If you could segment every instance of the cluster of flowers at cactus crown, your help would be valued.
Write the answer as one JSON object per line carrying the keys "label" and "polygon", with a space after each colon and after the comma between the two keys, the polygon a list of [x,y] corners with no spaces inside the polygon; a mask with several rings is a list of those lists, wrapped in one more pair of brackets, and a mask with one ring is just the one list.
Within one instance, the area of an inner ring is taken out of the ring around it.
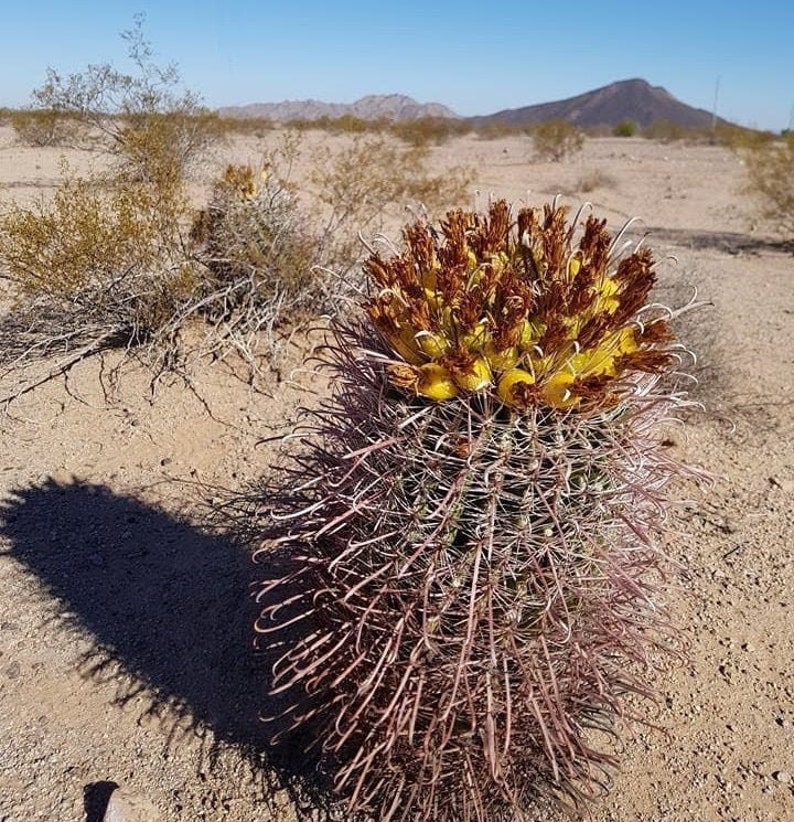
{"label": "cluster of flowers at cactus crown", "polygon": [[422,221],[404,228],[404,250],[387,256],[374,252],[364,264],[375,294],[364,304],[369,316],[395,357],[388,367],[388,379],[395,386],[438,402],[481,391],[495,392],[503,404],[520,410],[543,404],[561,410],[615,404],[638,372],[659,373],[671,365],[673,336],[665,313],[649,314],[646,301],[655,280],[652,253],[643,246],[626,255],[617,254],[605,221],[589,216],[579,231],[563,206],[548,205],[541,211],[524,207],[515,217],[504,200],[493,203],[486,214],[459,210],[448,213],[438,229]]}

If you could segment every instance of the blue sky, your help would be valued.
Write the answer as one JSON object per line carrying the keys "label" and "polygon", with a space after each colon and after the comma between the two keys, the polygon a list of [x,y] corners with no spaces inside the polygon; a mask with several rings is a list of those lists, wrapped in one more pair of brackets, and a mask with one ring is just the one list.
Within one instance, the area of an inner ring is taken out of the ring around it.
{"label": "blue sky", "polygon": [[331,102],[351,102],[367,94],[404,93],[422,102],[442,102],[462,115],[482,114],[570,97],[618,80],[639,77],[661,86],[687,104],[711,111],[718,86],[717,109],[721,116],[749,126],[778,130],[790,125],[794,109],[794,0],[661,0],[626,2],[587,0],[514,0],[424,0],[368,0],[341,2],[314,0],[185,0],[117,0],[57,2],[15,0],[3,11],[0,56],[0,106],[25,106],[31,90],[43,81],[47,65],[63,72],[78,71],[90,63],[111,63],[126,71],[125,46],[118,33],[131,27],[136,12],[146,14],[145,31],[161,63],[176,62],[187,87],[200,93],[208,106],[313,98]]}

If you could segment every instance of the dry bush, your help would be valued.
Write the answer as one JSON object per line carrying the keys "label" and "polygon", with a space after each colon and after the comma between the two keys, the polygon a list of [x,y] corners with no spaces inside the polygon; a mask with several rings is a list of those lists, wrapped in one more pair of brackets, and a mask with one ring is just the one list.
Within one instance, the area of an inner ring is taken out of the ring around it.
{"label": "dry bush", "polygon": [[296,197],[271,163],[257,173],[251,166],[228,166],[222,178],[216,183],[208,206],[196,215],[191,230],[194,252],[203,272],[200,314],[215,330],[214,351],[233,348],[252,366],[261,351],[272,360],[280,350],[278,328],[317,316],[334,304],[327,276],[319,266],[323,259],[323,241],[315,237],[305,215],[299,210]]}
{"label": "dry bush", "polygon": [[321,130],[334,134],[361,134],[371,132],[381,133],[387,129],[387,123],[383,120],[367,120],[348,113],[335,117],[324,116],[312,119],[297,119],[289,121],[289,127],[299,131]]}
{"label": "dry bush", "polygon": [[562,120],[552,120],[532,127],[529,131],[535,152],[539,158],[547,161],[558,162],[582,149],[584,142],[584,133],[572,123]]}
{"label": "dry bush", "polygon": [[475,126],[474,129],[479,138],[485,140],[493,140],[516,136],[522,136],[526,134],[526,128],[505,123],[490,123]]}
{"label": "dry bush", "polygon": [[747,188],[760,202],[761,215],[789,238],[794,238],[794,134],[789,133],[784,140],[759,144],[751,148],[746,148],[741,152],[747,166],[749,180]]}
{"label": "dry bush", "polygon": [[631,137],[636,135],[638,131],[638,127],[636,122],[630,119],[623,119],[612,128],[612,136],[623,137]]}
{"label": "dry bush", "polygon": [[684,129],[671,121],[663,120],[656,120],[643,128],[641,133],[644,138],[664,142],[670,142],[683,139],[684,135]]}
{"label": "dry bush", "polygon": [[9,112],[8,121],[14,130],[19,141],[26,145],[37,147],[57,146],[66,145],[77,140],[80,130],[79,123],[72,117],[54,109],[27,109]]}
{"label": "dry bush", "polygon": [[412,146],[419,147],[444,144],[454,137],[460,136],[471,132],[472,128],[468,121],[437,117],[426,117],[413,120],[400,121],[393,123],[390,130],[397,137]]}
{"label": "dry bush", "polygon": [[575,185],[574,190],[579,193],[588,193],[600,188],[615,188],[617,181],[613,176],[599,169],[593,169],[581,175]]}
{"label": "dry bush", "polygon": [[[292,194],[273,171],[257,176],[251,168],[230,166],[214,188],[209,204],[196,214],[188,206],[182,177],[157,164],[148,179],[121,174],[87,180],[65,176],[50,203],[40,201],[32,207],[12,206],[0,219],[0,264],[16,307],[0,326],[5,345],[3,359],[10,370],[61,349],[67,356],[55,370],[56,374],[88,355],[110,347],[124,347],[152,368],[155,380],[168,370],[188,378],[189,359],[205,354],[221,358],[233,352],[241,357],[252,381],[263,373],[263,361],[277,369],[282,326],[317,314],[334,304],[324,277],[315,267],[322,252]],[[184,330],[198,324],[203,333],[186,344]],[[29,389],[24,383],[11,397]]]}
{"label": "dry bush", "polygon": [[256,137],[262,137],[276,128],[276,123],[269,119],[261,117],[246,117],[224,116],[218,115],[216,120],[219,130],[224,134],[229,134],[252,135]]}
{"label": "dry bush", "polygon": [[[109,64],[90,65],[81,72],[64,75],[49,67],[45,82],[31,94],[40,110],[57,112],[67,115],[85,126],[81,133],[89,136],[80,146],[114,154],[126,170],[137,169],[144,177],[149,174],[147,148],[155,143],[163,152],[168,146],[168,161],[179,166],[174,170],[183,175],[194,160],[205,156],[208,147],[218,140],[222,132],[217,116],[200,105],[200,98],[195,93],[180,88],[180,75],[175,65],[160,66],[154,63],[152,47],[143,34],[143,15],[136,15],[133,28],[121,34],[128,45],[128,55],[135,66],[135,74],[124,74]],[[101,134],[103,139],[96,141],[95,134]]]}
{"label": "dry bush", "polygon": [[770,145],[775,139],[771,132],[757,130],[726,123],[717,125],[713,133],[713,141],[736,151],[750,150]]}
{"label": "dry bush", "polygon": [[672,121],[666,120],[655,120],[647,126],[643,128],[641,134],[644,138],[658,141],[666,143],[692,138],[694,133],[694,129],[688,129]]}
{"label": "dry bush", "polygon": [[[0,270],[7,283],[7,295],[14,308],[0,323],[4,362],[8,374],[56,351],[64,355],[44,377],[55,376],[92,353],[117,346],[135,350],[159,370],[169,367],[180,327],[175,318],[195,287],[196,273],[185,253],[181,228],[188,210],[180,181],[155,186],[123,175],[89,180],[72,177],[67,171],[50,202],[39,201],[30,206],[11,205],[0,217]],[[44,380],[26,383],[23,376],[9,396],[18,396]]]}
{"label": "dry bush", "polygon": [[359,255],[358,232],[374,233],[380,230],[385,212],[391,205],[403,206],[412,202],[421,206],[431,213],[462,203],[466,198],[472,174],[468,168],[455,167],[439,175],[431,175],[427,169],[428,150],[424,148],[405,148],[381,136],[355,137],[348,146],[335,153],[326,146],[315,153],[312,181],[318,190],[318,199],[325,211],[323,234],[328,239],[327,264],[337,269],[352,267]]}

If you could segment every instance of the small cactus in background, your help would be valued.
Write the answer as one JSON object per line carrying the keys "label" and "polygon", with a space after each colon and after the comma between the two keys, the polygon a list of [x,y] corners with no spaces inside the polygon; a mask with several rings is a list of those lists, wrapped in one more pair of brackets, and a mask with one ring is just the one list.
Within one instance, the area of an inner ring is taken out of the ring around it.
{"label": "small cactus in background", "polygon": [[608,741],[633,694],[652,698],[647,679],[652,656],[675,640],[659,595],[670,563],[657,544],[665,518],[665,486],[684,471],[661,450],[655,429],[684,398],[663,387],[659,378],[677,369],[684,353],[671,332],[672,312],[647,300],[654,282],[654,257],[645,247],[623,247],[593,215],[581,223],[556,204],[512,213],[501,200],[484,213],[452,211],[438,228],[419,222],[404,229],[403,247],[372,253],[364,267],[371,287],[361,321],[336,326],[322,359],[333,368],[332,396],[313,418],[294,460],[261,495],[270,517],[263,550],[287,563],[260,592],[263,609],[256,631],[281,654],[274,667],[273,689],[296,697],[282,717],[288,730],[309,728],[348,808],[382,819],[508,820],[543,798],[584,803],[607,787],[615,760]]}

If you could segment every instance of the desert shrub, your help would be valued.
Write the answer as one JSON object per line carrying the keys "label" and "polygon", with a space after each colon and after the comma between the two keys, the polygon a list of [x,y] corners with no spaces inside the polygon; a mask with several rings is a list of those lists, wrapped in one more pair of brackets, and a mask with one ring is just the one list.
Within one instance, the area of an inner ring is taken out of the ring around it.
{"label": "desert shrub", "polygon": [[334,305],[325,278],[317,266],[322,260],[322,245],[298,207],[296,199],[273,166],[267,165],[257,173],[250,165],[229,166],[214,187],[209,204],[196,215],[191,230],[196,256],[206,273],[202,283],[201,316],[218,327],[233,328],[235,332],[219,336],[253,362],[264,335],[264,347],[271,358],[276,353],[278,343],[274,335],[279,326],[315,316]]}
{"label": "desert shrub", "polygon": [[634,697],[652,698],[649,670],[677,639],[665,613],[662,583],[672,564],[664,555],[666,488],[684,473],[660,446],[664,421],[684,400],[659,380],[683,364],[669,324],[671,313],[648,300],[654,280],[652,252],[608,235],[604,222],[591,216],[581,228],[557,205],[512,214],[505,202],[495,202],[486,214],[454,211],[438,226],[420,222],[405,227],[402,246],[385,245],[364,263],[370,286],[361,321],[336,325],[320,356],[331,372],[332,398],[307,425],[294,460],[255,491],[250,500],[262,520],[258,543],[269,580],[262,585],[257,636],[279,657],[273,668],[273,692],[284,696],[283,739],[297,728],[303,745],[312,738],[338,793],[369,818],[468,822],[520,819],[543,797],[584,804],[607,787],[615,753],[607,742]]}
{"label": "desert shrub", "polygon": [[581,150],[584,143],[584,135],[582,131],[570,122],[562,120],[552,120],[533,126],[529,131],[536,156],[543,160],[557,162]]}
{"label": "desert shrub", "polygon": [[664,142],[672,142],[682,140],[691,136],[690,131],[684,127],[672,121],[666,120],[656,120],[651,123],[642,129],[641,133],[644,138]]}
{"label": "desert shrub", "polygon": [[166,159],[176,164],[175,173],[183,175],[192,162],[204,156],[209,146],[218,140],[221,134],[218,118],[200,105],[200,98],[193,92],[181,88],[179,72],[173,64],[163,67],[154,63],[152,47],[143,34],[143,16],[137,15],[132,29],[121,34],[128,45],[128,54],[135,68],[135,74],[123,73],[109,64],[90,65],[83,71],[65,76],[48,67],[45,82],[31,94],[39,110],[60,112],[83,124],[90,137],[100,134],[104,139],[98,142],[92,139],[84,146],[113,154],[126,166],[145,176],[150,175],[149,152],[153,147],[158,157],[152,162],[157,166]]}
{"label": "desert shrub", "polygon": [[[17,308],[0,323],[0,336],[7,340],[15,335],[16,345],[4,348],[3,360],[45,355],[56,349],[77,352],[64,360],[70,365],[80,357],[107,348],[124,347],[153,368],[155,380],[166,370],[187,377],[187,361],[193,354],[239,355],[253,381],[263,372],[263,362],[277,370],[283,343],[278,328],[332,308],[334,300],[315,264],[321,260],[321,246],[315,239],[292,194],[270,168],[257,175],[249,166],[230,166],[214,187],[208,206],[195,213],[188,205],[183,181],[171,168],[150,166],[151,176],[116,174],[88,180],[65,175],[50,202],[40,201],[31,207],[11,206],[0,218],[0,268],[9,284]],[[204,332],[185,346],[185,330],[199,322]]]}
{"label": "desert shrub", "polygon": [[14,302],[14,310],[0,322],[0,334],[4,339],[3,361],[24,363],[55,351],[68,353],[63,363],[72,364],[88,354],[118,346],[141,350],[152,364],[164,364],[177,329],[172,320],[195,288],[196,272],[184,253],[180,227],[188,210],[180,183],[155,186],[123,175],[105,179],[77,179],[66,171],[50,202],[39,201],[29,206],[12,205],[0,216],[0,271],[8,284],[8,295]]}
{"label": "desert shrub", "polygon": [[593,169],[582,175],[577,181],[575,185],[574,190],[579,193],[587,193],[600,188],[613,188],[617,185],[615,178],[600,169]]}
{"label": "desert shrub", "polygon": [[370,132],[381,132],[387,129],[387,123],[383,120],[366,120],[348,113],[335,117],[324,116],[312,119],[298,119],[290,120],[288,124],[290,128],[300,131],[320,130],[335,134],[362,134]]}
{"label": "desert shrub", "polygon": [[522,136],[526,134],[526,128],[505,123],[488,123],[486,124],[476,125],[474,128],[475,132],[480,139],[487,140],[492,140],[501,139],[514,136]]}
{"label": "desert shrub", "polygon": [[633,120],[625,119],[615,125],[612,130],[613,136],[622,137],[631,137],[636,135],[638,131],[638,126]]}
{"label": "desert shrub", "polygon": [[252,135],[261,137],[275,129],[276,125],[272,120],[260,117],[243,117],[223,116],[217,115],[218,126],[223,134],[239,134]]}
{"label": "desert shrub", "polygon": [[430,145],[440,145],[455,137],[471,132],[471,126],[464,120],[456,120],[438,117],[426,117],[413,120],[409,120],[394,122],[391,126],[391,132],[398,138],[415,147],[422,147]]}
{"label": "desert shrub", "polygon": [[440,175],[432,175],[427,170],[427,150],[423,148],[406,148],[382,136],[356,137],[351,144],[336,152],[324,147],[315,154],[312,181],[318,190],[318,200],[324,207],[324,227],[321,234],[328,239],[328,264],[335,268],[352,266],[359,255],[361,245],[358,239],[359,231],[371,234],[380,229],[385,212],[389,206],[403,207],[411,202],[421,205],[431,213],[461,202],[466,198],[471,174],[468,169],[456,167]]}
{"label": "desert shrub", "polygon": [[743,150],[742,155],[746,164],[749,178],[748,189],[760,202],[761,215],[770,221],[789,238],[794,238],[794,135],[790,134],[783,141],[765,142]]}
{"label": "desert shrub", "polygon": [[36,147],[57,146],[68,144],[78,139],[79,127],[74,118],[54,109],[25,109],[10,112],[8,118],[9,123],[14,130],[19,141],[24,144]]}
{"label": "desert shrub", "polygon": [[722,123],[717,125],[712,134],[712,141],[736,151],[750,150],[770,145],[774,140],[774,135],[770,132],[747,128],[728,123]]}

